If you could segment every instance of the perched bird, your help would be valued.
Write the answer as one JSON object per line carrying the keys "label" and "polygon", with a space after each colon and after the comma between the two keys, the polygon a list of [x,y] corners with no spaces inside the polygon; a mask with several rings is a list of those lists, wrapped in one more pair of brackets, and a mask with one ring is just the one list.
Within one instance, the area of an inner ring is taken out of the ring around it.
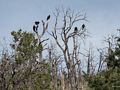
{"label": "perched bird", "polygon": [[33,31],[36,33],[38,33],[37,29],[35,25],[33,25]]}
{"label": "perched bird", "polygon": [[39,21],[35,21],[35,23],[37,26],[40,22]]}
{"label": "perched bird", "polygon": [[46,20],[48,21],[50,19],[50,15],[48,15]]}
{"label": "perched bird", "polygon": [[78,32],[78,28],[76,26],[74,29],[74,33],[77,33]]}
{"label": "perched bird", "polygon": [[33,30],[35,33],[36,29],[35,25],[33,25],[33,26]]}
{"label": "perched bird", "polygon": [[82,25],[82,31],[85,27],[85,24]]}

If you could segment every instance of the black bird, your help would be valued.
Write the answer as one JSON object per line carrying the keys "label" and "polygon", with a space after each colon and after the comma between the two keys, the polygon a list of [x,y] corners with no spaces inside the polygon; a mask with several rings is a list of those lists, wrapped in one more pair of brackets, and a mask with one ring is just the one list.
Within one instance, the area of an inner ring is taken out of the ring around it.
{"label": "black bird", "polygon": [[33,27],[33,31],[36,32],[36,28],[34,24]]}
{"label": "black bird", "polygon": [[40,22],[39,21],[35,21],[35,23],[37,26]]}
{"label": "black bird", "polygon": [[34,24],[33,26],[33,30],[35,33],[39,33],[37,31],[37,28]]}
{"label": "black bird", "polygon": [[76,26],[74,29],[74,33],[77,33],[78,32],[78,28]]}
{"label": "black bird", "polygon": [[82,31],[85,27],[85,24],[82,25]]}
{"label": "black bird", "polygon": [[50,19],[50,15],[48,15],[46,20],[48,21]]}

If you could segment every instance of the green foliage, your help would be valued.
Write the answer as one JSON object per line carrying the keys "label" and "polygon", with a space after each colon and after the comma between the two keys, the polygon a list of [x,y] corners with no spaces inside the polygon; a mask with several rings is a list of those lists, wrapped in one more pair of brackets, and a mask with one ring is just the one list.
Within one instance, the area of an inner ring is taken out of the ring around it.
{"label": "green foliage", "polygon": [[34,58],[35,58],[36,53],[40,53],[41,50],[42,52],[42,45],[40,44],[38,44],[38,40],[34,38],[36,37],[31,33],[22,31],[23,30],[19,30],[18,32],[12,31],[14,32],[11,32],[12,37],[13,35],[13,44],[11,44],[12,48],[16,51],[14,52],[18,52],[17,53],[15,61],[16,59],[16,63],[20,64],[24,61],[26,60],[30,60]]}
{"label": "green foliage", "polygon": [[[32,33],[19,30],[20,31],[15,31],[11,32],[11,34],[13,37],[13,43],[11,45],[12,48],[15,52],[15,61],[17,62],[10,64],[7,65],[9,66],[3,66],[8,68],[7,71],[3,69],[0,67],[0,71],[2,69],[2,70],[5,75],[3,79],[5,78],[4,83],[3,80],[2,82],[0,77],[0,81],[0,90],[33,90],[50,90],[50,84],[51,80],[50,71],[50,66],[47,62],[43,61],[39,62],[40,63],[36,62],[35,63],[36,55],[36,54],[42,52],[42,48],[43,49],[41,42],[39,45],[38,41]],[[5,85],[9,88],[7,89],[3,89]],[[12,67],[15,67],[15,72],[13,69]],[[14,71],[14,75],[12,72]],[[35,61],[34,62],[30,62],[33,61]],[[8,62],[10,63],[9,60]],[[1,65],[3,64],[2,62]],[[8,72],[9,70],[9,74]],[[1,72],[0,74],[1,76]]]}
{"label": "green foliage", "polygon": [[32,80],[34,84],[33,85],[34,89],[37,90],[50,90],[51,77],[50,72],[50,67],[48,63],[45,63],[39,66],[41,66],[41,72],[39,72],[39,71],[32,74]]}
{"label": "green foliage", "polygon": [[88,84],[89,82],[89,86],[95,90],[119,90],[120,89],[119,85],[120,87],[120,71],[119,73],[115,71],[118,71],[116,70],[107,70],[109,71],[102,72],[96,75],[89,77]]}
{"label": "green foliage", "polygon": [[[89,86],[95,90],[120,90],[120,45],[118,44],[115,49],[114,52],[112,49],[112,53],[108,55],[108,57],[106,59],[107,67],[109,67],[105,70],[100,72],[93,76],[88,76],[85,74],[84,74],[86,79],[88,82]],[[114,57],[118,56],[117,57],[117,58]]]}

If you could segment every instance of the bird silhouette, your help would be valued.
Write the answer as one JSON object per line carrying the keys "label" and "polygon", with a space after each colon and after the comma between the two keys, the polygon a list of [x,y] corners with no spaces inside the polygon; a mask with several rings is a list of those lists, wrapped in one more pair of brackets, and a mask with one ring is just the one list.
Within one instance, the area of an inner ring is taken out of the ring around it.
{"label": "bird silhouette", "polygon": [[82,25],[82,31],[85,27],[85,24]]}
{"label": "bird silhouette", "polygon": [[33,31],[36,33],[38,33],[37,28],[34,24],[33,26]]}
{"label": "bird silhouette", "polygon": [[77,33],[78,32],[78,28],[76,26],[74,29],[74,33]]}
{"label": "bird silhouette", "polygon": [[48,15],[46,20],[48,21],[50,19],[50,15]]}
{"label": "bird silhouette", "polygon": [[35,25],[33,25],[33,26],[33,30],[35,33],[36,29]]}
{"label": "bird silhouette", "polygon": [[35,21],[35,23],[37,26],[40,22],[39,21]]}

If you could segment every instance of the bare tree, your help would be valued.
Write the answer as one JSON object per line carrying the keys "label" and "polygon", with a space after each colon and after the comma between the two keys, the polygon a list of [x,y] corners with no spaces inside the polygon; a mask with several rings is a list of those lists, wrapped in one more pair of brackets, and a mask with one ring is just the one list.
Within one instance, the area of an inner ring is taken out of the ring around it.
{"label": "bare tree", "polygon": [[61,81],[58,81],[58,73],[60,70],[59,71],[59,66],[60,66],[63,60],[62,59],[62,55],[60,55],[57,51],[57,47],[56,49],[55,44],[50,44],[52,45],[48,48],[49,56],[49,61],[51,68],[51,89],[53,90],[57,90],[59,86],[57,84]]}
{"label": "bare tree", "polygon": [[99,55],[99,59],[98,68],[97,72],[101,72],[103,68],[105,61],[105,55],[103,49],[98,49]]}
{"label": "bare tree", "polygon": [[[62,10],[63,16],[63,21],[59,23],[59,18],[61,13],[59,9],[56,9],[56,13],[54,13],[56,19],[55,20],[54,28],[52,32],[53,33],[48,32],[54,39],[58,46],[61,50],[63,54],[65,62],[67,68],[68,76],[68,84],[69,88],[67,89],[71,90],[75,89],[75,83],[74,81],[76,80],[73,80],[74,74],[73,76],[74,72],[73,73],[74,69],[73,67],[75,66],[74,61],[74,60],[72,59],[77,58],[75,59],[79,61],[77,57],[75,56],[77,55],[76,52],[78,48],[78,45],[75,44],[77,42],[76,38],[79,38],[84,39],[86,35],[86,29],[84,24],[84,29],[82,26],[77,28],[78,27],[74,27],[74,25],[78,22],[82,20],[86,20],[86,18],[85,14],[81,14],[80,12],[76,13],[72,12],[70,9],[66,10]],[[72,50],[70,49],[71,43],[74,43],[74,45],[73,47],[74,47],[72,52],[69,52]],[[60,28],[59,24],[60,26],[62,22],[62,26]],[[70,41],[73,39],[73,42]],[[78,65],[78,62],[77,63]]]}

